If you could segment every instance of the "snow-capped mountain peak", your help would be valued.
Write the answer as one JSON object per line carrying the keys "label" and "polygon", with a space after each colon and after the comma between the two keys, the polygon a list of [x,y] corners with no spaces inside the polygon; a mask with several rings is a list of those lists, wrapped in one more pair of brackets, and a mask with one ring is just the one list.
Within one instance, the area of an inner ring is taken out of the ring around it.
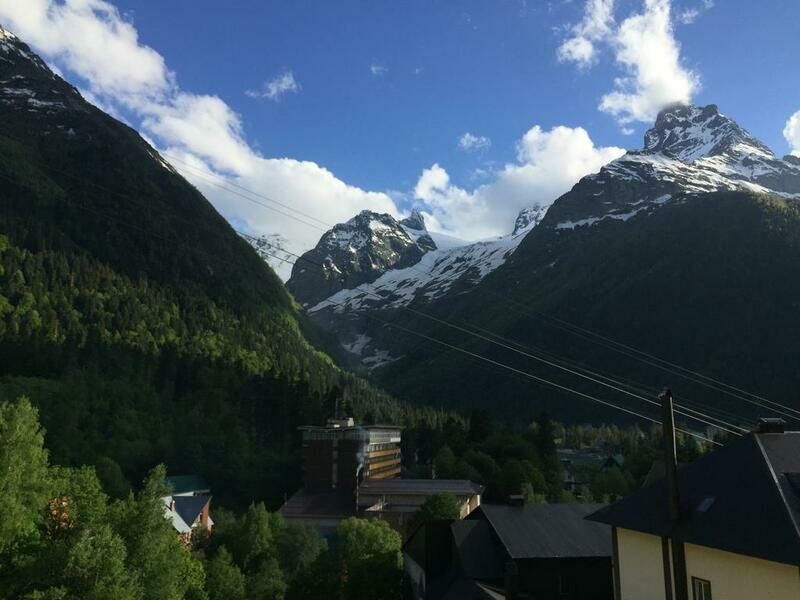
{"label": "snow-capped mountain peak", "polygon": [[703,106],[672,106],[661,111],[654,126],[645,134],[644,149],[631,151],[603,167],[599,173],[585,177],[567,194],[558,199],[548,213],[545,225],[561,231],[583,226],[591,226],[608,219],[625,221],[640,214],[646,214],[670,202],[705,193],[727,190],[740,190],[775,194],[788,198],[800,198],[800,161],[779,158],[765,145],[730,118],[720,113],[716,105]]}
{"label": "snow-capped mountain peak", "polygon": [[322,236],[316,247],[303,255],[303,259],[296,264],[287,285],[298,300],[305,305],[311,306],[342,289],[349,289],[375,280],[388,270],[409,267],[418,262],[424,254],[436,249],[436,244],[424,229],[424,222],[421,218],[412,220],[413,227],[398,221],[390,215],[364,210],[346,222],[336,225]]}
{"label": "snow-capped mountain peak", "polygon": [[644,150],[649,153],[658,153],[688,163],[703,158],[728,154],[754,153],[769,158],[776,158],[771,150],[730,118],[720,113],[716,105],[712,104],[702,107],[687,105],[678,105],[666,108],[660,112],[654,126],[646,132]]}

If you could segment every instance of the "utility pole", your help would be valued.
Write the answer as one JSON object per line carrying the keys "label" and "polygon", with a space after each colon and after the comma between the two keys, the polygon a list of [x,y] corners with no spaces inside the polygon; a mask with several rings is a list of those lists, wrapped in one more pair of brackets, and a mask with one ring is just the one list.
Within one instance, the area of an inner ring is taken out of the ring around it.
{"label": "utility pole", "polygon": [[[665,582],[667,600],[673,600],[671,596],[674,592],[674,600],[688,600],[688,589],[684,546],[683,542],[674,539],[674,533],[680,520],[680,497],[678,483],[678,473],[672,391],[667,387],[659,396],[662,408],[662,422],[665,469],[665,479],[667,487],[667,511],[669,524],[667,537],[662,539],[662,548],[664,552]],[[671,546],[671,568],[669,568],[670,558],[666,549]]]}

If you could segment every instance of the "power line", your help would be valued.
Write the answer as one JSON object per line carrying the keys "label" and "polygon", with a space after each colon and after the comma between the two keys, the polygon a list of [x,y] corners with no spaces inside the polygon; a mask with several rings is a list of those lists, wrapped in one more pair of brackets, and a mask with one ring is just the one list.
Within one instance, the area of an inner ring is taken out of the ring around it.
{"label": "power line", "polygon": [[[444,320],[408,307],[401,307],[405,310],[444,325],[497,345],[504,348],[578,376],[651,404],[660,406],[658,402],[628,391],[615,385],[604,382],[589,375],[585,375],[556,363],[524,351],[515,349],[509,345],[501,343]],[[676,412],[694,420],[722,429],[727,432],[737,436],[742,434],[730,428],[738,429],[743,432],[747,430],[729,423],[725,423],[717,419],[718,423],[711,422],[708,415],[689,409],[688,412],[679,409]],[[321,264],[299,255],[290,253],[297,259],[318,266],[322,266]],[[346,305],[334,301],[330,299],[326,301],[346,309]],[[383,299],[375,294],[371,294],[379,299]],[[696,415],[688,414],[693,411]]]}
{"label": "power line", "polygon": [[[783,416],[800,421],[800,410],[764,398],[703,374],[670,362],[587,329],[550,315],[524,307],[523,311],[515,310],[519,314],[530,316],[535,315],[554,324],[560,324],[560,329],[596,343],[600,340],[606,342],[605,346],[641,362],[752,404],[772,411]],[[325,229],[258,201],[207,178],[197,175],[212,185],[246,200],[321,231]],[[315,217],[233,182],[226,182],[248,193],[271,202],[305,217],[316,221],[329,228],[330,224]],[[220,179],[220,175],[184,161],[177,157],[164,153],[163,155],[183,164],[187,168]],[[495,296],[514,305],[521,305],[511,298],[488,290]],[[422,271],[411,265],[410,269],[427,276],[431,275],[433,271]],[[5,134],[0,134],[8,139],[20,142]],[[302,258],[298,255],[285,251],[295,257]],[[628,353],[624,352],[619,348],[627,349]],[[73,177],[70,173],[61,173]],[[756,400],[742,396],[744,394]],[[593,336],[594,340],[585,336]],[[793,413],[788,415],[785,411]]]}
{"label": "power line", "polygon": [[[751,404],[771,411],[794,420],[800,420],[800,411],[785,405],[745,391],[700,373],[670,362],[582,327],[524,306],[518,313],[530,317],[536,317],[549,321],[552,326],[607,348],[651,366]],[[495,296],[521,307],[523,306],[514,300],[490,291]]]}
{"label": "power line", "polygon": [[[521,354],[533,359],[555,367],[592,381],[618,391],[653,404],[658,404],[653,401],[633,393],[627,391],[617,386],[599,380],[588,375],[582,374],[554,362],[543,359],[528,352],[524,352],[513,348],[505,344],[500,343],[485,336],[482,336],[466,329],[437,318],[417,310],[407,307],[403,307],[404,309],[428,319],[432,319],[440,323],[484,340],[501,346],[507,349]],[[692,412],[701,416],[699,417],[684,413],[680,413],[690,418],[697,420],[706,424],[719,427],[719,423],[712,423],[702,417],[710,419],[714,417],[689,409]],[[295,257],[299,260],[304,260],[318,266],[323,266],[318,263],[309,260],[304,257],[288,251],[284,251],[288,254]],[[222,189],[251,201],[253,200],[226,187],[215,184]],[[292,264],[292,261],[274,255],[267,252],[265,253],[288,264]],[[281,214],[310,226],[314,226],[304,222],[291,215],[277,211]],[[105,189],[93,182],[88,182],[99,189]],[[370,293],[377,298],[382,300],[382,298],[376,294],[364,290],[365,292]],[[124,194],[107,189],[105,190],[123,196]],[[256,203],[272,210],[276,210],[257,202]],[[736,433],[729,429],[721,427],[731,433]],[[737,427],[729,423],[724,423],[732,427]],[[246,235],[239,231],[240,235]],[[716,420],[723,422],[721,419]],[[741,427],[737,429],[743,430]]]}
{"label": "power line", "polygon": [[[373,315],[372,317],[388,326],[443,346],[455,351],[538,382],[595,402],[660,425],[661,421],[640,413],[563,385],[522,370],[507,364],[470,351],[434,337],[379,318]],[[716,445],[721,445],[720,443],[707,437],[688,430],[676,428],[677,431]],[[345,305],[329,300],[333,304],[345,308]],[[272,255],[268,251],[266,254]]]}
{"label": "power line", "polygon": [[[551,366],[567,371],[595,382],[601,384],[649,403],[653,403],[654,401],[641,396],[619,388],[611,384],[602,382],[590,376],[574,372],[563,366],[550,362],[526,352],[515,349],[491,339],[451,324],[448,322],[431,316],[421,311],[408,307],[401,307],[424,318],[433,319],[449,327],[454,327],[470,335],[478,337],[484,340],[501,346],[509,350],[519,353],[535,360],[543,361]],[[679,407],[678,412],[705,424],[718,427],[730,433],[736,434],[736,432],[731,430],[731,427],[742,431],[746,431],[745,429],[711,416],[705,413],[685,407],[686,411],[696,414],[696,416],[683,413]],[[277,204],[311,218],[315,218],[278,202],[273,199],[236,184],[232,184],[238,188]],[[272,210],[276,210],[271,207],[267,206],[208,179],[203,179],[224,190]],[[283,251],[299,260],[304,260],[321,268],[323,265],[309,260],[302,256],[285,250]],[[191,169],[197,171],[207,171],[167,154],[170,158],[174,158]],[[278,211],[281,214],[307,225],[314,226],[301,220],[294,216]],[[366,289],[362,288],[364,292],[382,301],[382,297]],[[423,272],[411,265],[411,269],[425,275],[430,275],[430,273]],[[284,262],[291,263],[289,261],[275,257]],[[215,177],[220,177],[218,175],[208,172],[210,174]],[[317,219],[316,220],[327,225],[324,221]],[[709,419],[716,420],[716,423],[709,421]]]}
{"label": "power line", "polygon": [[163,153],[163,155],[182,164],[186,168],[192,170],[196,176],[217,187],[235,194],[247,200],[271,210],[277,210],[272,207],[264,204],[242,194],[239,194],[220,183],[214,181],[202,175],[210,175],[215,178],[224,180],[224,184],[230,185],[256,197],[270,202],[310,220],[314,221],[325,227],[323,228],[303,221],[294,216],[278,211],[277,212],[304,224],[323,231],[330,229],[333,225],[310,214],[303,212],[263,194],[256,192],[227,179],[217,174],[187,162],[179,158],[169,154]]}
{"label": "power line", "polygon": [[[506,364],[467,350],[425,334],[410,329],[394,323],[390,323],[382,319],[377,319],[386,325],[438,344],[468,356],[560,390],[637,417],[658,424],[660,421],[642,413],[621,406],[527,372]],[[147,235],[153,236],[153,232],[133,225],[128,221],[124,221],[113,215],[106,214],[105,217],[117,220],[126,226],[131,227],[143,232]],[[683,433],[716,445],[721,445],[714,440],[688,430],[678,429]],[[109,193],[128,198],[126,194],[105,188],[94,183],[88,182],[92,185]],[[264,252],[274,258],[288,262],[293,262],[268,252]],[[80,205],[73,204],[74,207],[91,212],[97,212]],[[5,178],[19,185],[20,181],[0,173]],[[232,228],[236,232],[242,235],[238,230]],[[176,240],[172,240],[176,243],[181,244]]]}
{"label": "power line", "polygon": [[[800,411],[746,391],[703,374],[670,362],[587,329],[538,311],[532,311],[540,317],[562,325],[563,330],[576,334],[570,327],[577,329],[586,334],[640,355],[626,354],[630,357],[652,366],[744,401],[796,420],[800,420]],[[209,179],[201,177],[197,172],[201,172],[217,178],[223,178],[217,174],[187,162],[175,156],[164,154],[164,155],[179,162],[210,184],[283,215],[320,230],[318,226],[309,223],[256,201]],[[316,221],[330,228],[331,224],[289,206],[234,182],[225,182],[258,197],[279,205],[298,214]],[[407,268],[429,277],[433,271],[422,271],[413,265]],[[506,296],[492,292],[496,296],[510,303],[517,304],[514,300]],[[750,396],[761,402],[742,397],[742,393]],[[787,414],[783,411],[793,412],[795,416]],[[652,362],[657,360],[664,365]],[[675,370],[667,369],[665,364]],[[521,313],[530,316],[526,311]],[[363,287],[361,291],[368,292]],[[614,348],[619,352],[620,348]]]}

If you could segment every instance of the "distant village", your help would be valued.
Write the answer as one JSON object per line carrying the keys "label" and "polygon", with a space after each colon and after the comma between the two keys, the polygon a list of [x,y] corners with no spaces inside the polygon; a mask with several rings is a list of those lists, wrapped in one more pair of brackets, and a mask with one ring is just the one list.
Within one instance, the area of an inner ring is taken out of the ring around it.
{"label": "distant village", "polygon": [[[797,599],[800,595],[800,432],[786,432],[782,419],[761,419],[753,431],[690,463],[678,465],[673,442],[666,435],[664,461],[655,461],[641,488],[615,502],[527,503],[522,495],[512,494],[502,503],[482,503],[484,486],[470,480],[405,478],[401,461],[402,428],[389,425],[361,425],[349,418],[330,418],[324,426],[302,426],[303,487],[286,500],[279,511],[286,521],[311,526],[330,541],[345,518],[382,519],[403,536],[404,596],[406,600],[448,599],[571,600],[626,600]],[[178,535],[189,546],[198,534],[212,533],[211,489],[200,476],[187,475],[167,478],[171,494],[163,498],[164,511]],[[588,462],[603,470],[622,467],[626,457],[616,448],[560,448],[561,483],[580,499],[581,482],[573,465]],[[414,525],[414,518],[431,498],[443,495],[456,499],[459,518],[430,520]]]}

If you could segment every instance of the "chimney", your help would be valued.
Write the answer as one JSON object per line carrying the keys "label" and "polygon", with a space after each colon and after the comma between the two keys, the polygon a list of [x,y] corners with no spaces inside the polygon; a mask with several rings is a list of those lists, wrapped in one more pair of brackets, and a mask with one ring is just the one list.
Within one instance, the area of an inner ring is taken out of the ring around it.
{"label": "chimney", "polygon": [[780,418],[759,418],[757,426],[755,430],[756,433],[771,434],[783,434],[785,431],[785,421]]}

